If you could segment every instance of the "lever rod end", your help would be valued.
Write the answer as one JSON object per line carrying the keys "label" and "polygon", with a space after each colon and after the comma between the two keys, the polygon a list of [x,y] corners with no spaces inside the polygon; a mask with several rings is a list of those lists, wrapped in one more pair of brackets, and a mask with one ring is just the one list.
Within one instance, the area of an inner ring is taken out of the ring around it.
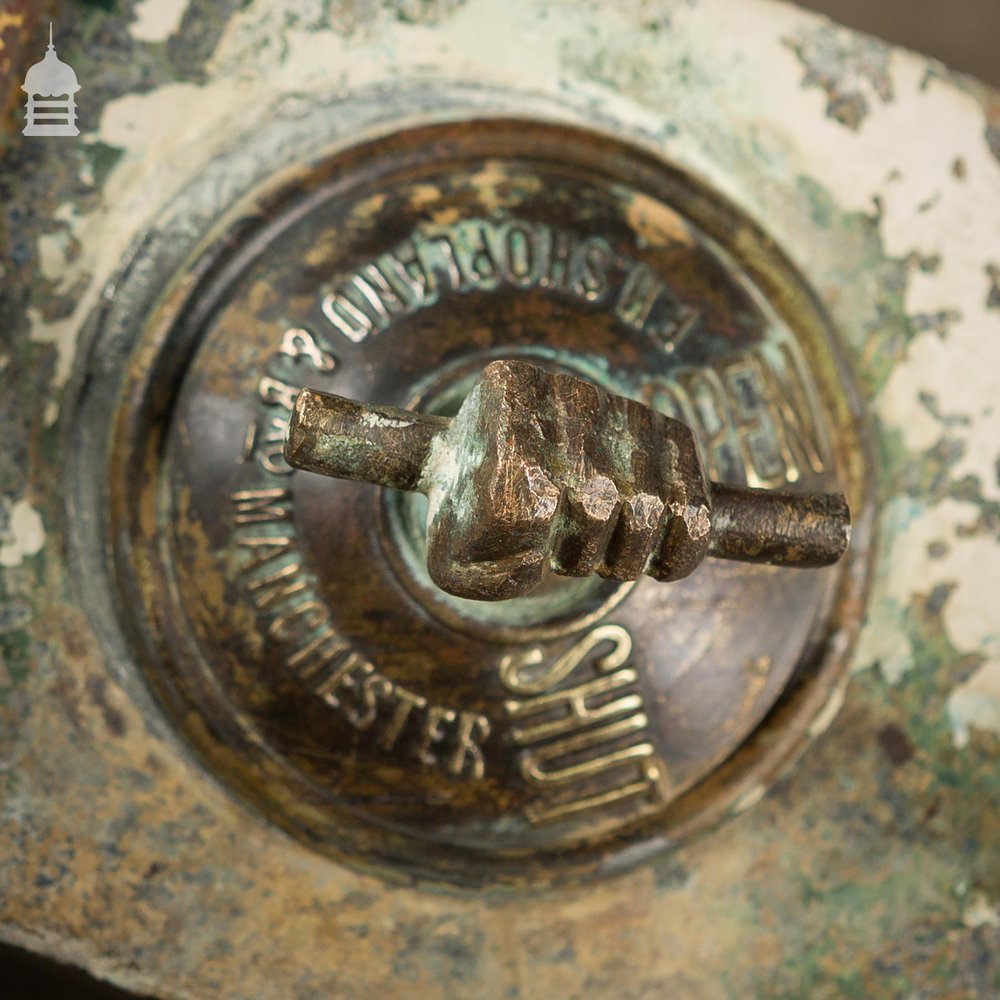
{"label": "lever rod end", "polygon": [[285,460],[293,467],[337,478],[362,481],[406,491],[418,491],[423,468],[435,436],[448,427],[448,419],[391,407],[367,404],[304,387],[298,394],[286,430],[284,449]]}

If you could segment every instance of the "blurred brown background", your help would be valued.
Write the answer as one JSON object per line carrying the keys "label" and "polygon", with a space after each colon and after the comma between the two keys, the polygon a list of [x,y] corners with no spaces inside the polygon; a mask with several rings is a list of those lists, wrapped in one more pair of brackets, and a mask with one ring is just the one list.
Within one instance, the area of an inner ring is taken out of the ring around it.
{"label": "blurred brown background", "polygon": [[1000,89],[1000,0],[799,0],[798,5],[825,14],[846,25],[939,59],[953,68],[973,75]]}

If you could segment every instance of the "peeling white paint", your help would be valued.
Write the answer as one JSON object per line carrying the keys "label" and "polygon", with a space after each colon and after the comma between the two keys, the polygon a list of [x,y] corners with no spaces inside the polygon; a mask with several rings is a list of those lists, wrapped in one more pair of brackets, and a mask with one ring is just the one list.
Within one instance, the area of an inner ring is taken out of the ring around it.
{"label": "peeling white paint", "polygon": [[135,20],[129,28],[130,34],[137,40],[147,42],[162,42],[177,31],[190,0],[141,0],[134,7]]}
{"label": "peeling white paint", "polygon": [[762,800],[766,794],[767,790],[766,786],[762,785],[755,785],[736,799],[731,809],[732,814],[740,814],[750,809]]}
{"label": "peeling white paint", "polygon": [[826,703],[808,728],[808,737],[813,740],[828,730],[842,708],[846,697],[846,686],[840,685],[831,691]]}
{"label": "peeling white paint", "polygon": [[977,893],[970,897],[963,910],[962,921],[965,926],[971,929],[987,926],[992,927],[1000,927],[1000,908],[991,904],[983,894]]}
{"label": "peeling white paint", "polygon": [[67,252],[70,240],[67,230],[59,230],[53,233],[43,234],[38,238],[37,245],[40,266],[42,275],[46,280],[56,282],[63,278],[67,263]]}
{"label": "peeling white paint", "polygon": [[[42,277],[52,285],[56,294],[68,293],[79,280],[87,274],[84,265],[69,258],[71,247],[79,245],[76,227],[79,220],[72,203],[66,202],[58,206],[53,213],[54,221],[62,223],[62,228],[39,236],[35,243]],[[57,390],[66,382],[72,366],[79,326],[82,321],[82,311],[78,306],[71,315],[60,320],[46,321],[37,307],[29,306],[26,311],[30,325],[29,340],[54,344],[57,354],[52,386]],[[45,403],[44,420],[46,426],[50,426],[58,416],[58,403],[51,398]]]}
{"label": "peeling white paint", "polygon": [[8,525],[4,540],[0,546],[0,566],[11,567],[19,565],[25,557],[33,556],[43,549],[46,537],[42,520],[38,512],[30,504],[27,499],[22,498],[11,507]]}
{"label": "peeling white paint", "polygon": [[[200,164],[184,140],[200,145],[210,159],[211,151],[219,148],[197,114],[206,95],[195,84],[172,84],[144,96],[129,95],[105,105],[97,135],[87,136],[125,150],[102,188],[102,204],[92,212],[76,217],[62,205],[53,215],[68,227],[55,237],[40,236],[37,246],[44,277],[57,281],[56,291],[66,291],[85,278],[89,280],[72,313],[63,319],[46,321],[37,307],[28,307],[31,340],[55,345],[58,354],[51,387],[56,394],[64,386],[72,369],[79,329],[99,301],[106,282],[115,273],[131,240],[189,180]],[[238,86],[225,84],[217,87],[215,95],[223,109],[231,111]],[[60,260],[60,252],[72,237],[81,250],[74,261]],[[55,395],[46,405],[44,422],[50,426],[58,416],[59,402]]]}
{"label": "peeling white paint", "polygon": [[[29,339],[42,343],[50,343],[56,347],[56,364],[51,386],[55,392],[63,386],[71,371],[76,347],[80,324],[93,296],[85,295],[81,303],[70,316],[60,320],[45,321],[37,307],[29,306],[26,311],[30,324]],[[50,427],[58,415],[58,401],[51,397],[46,403],[44,421]]]}
{"label": "peeling white paint", "polygon": [[989,732],[1000,738],[1000,660],[993,660],[980,667],[971,677],[952,692],[947,701],[947,712],[952,731],[955,746],[960,750],[968,745],[972,728]]}
{"label": "peeling white paint", "polygon": [[[773,65],[763,77],[747,78],[743,100],[729,86],[723,114],[759,113],[762,97],[772,100],[797,131],[784,142],[785,158],[767,163],[769,168],[812,177],[831,193],[842,211],[874,214],[876,199],[881,206],[880,234],[889,256],[939,258],[936,270],[911,269],[904,306],[908,316],[957,312],[944,339],[933,331],[918,334],[876,406],[887,426],[900,430],[908,446],[918,450],[930,447],[944,432],[919,402],[920,392],[932,393],[944,413],[969,416],[969,424],[949,431],[966,449],[953,474],[956,479],[968,474],[978,477],[985,497],[1000,499],[995,463],[1000,449],[1000,408],[985,415],[983,402],[996,399],[1000,389],[995,346],[1000,336],[1000,312],[985,308],[988,286],[983,263],[1000,253],[1000,166],[985,143],[983,108],[974,98],[941,81],[928,78],[926,61],[896,50],[890,59],[895,100],[870,102],[870,115],[857,133],[825,117],[826,94],[818,88],[803,90],[796,83],[803,70],[792,52],[782,50],[773,34],[766,43],[773,51]],[[736,41],[758,21],[760,11],[747,4],[744,25],[732,25],[730,14],[740,21],[740,4],[727,13],[728,35]],[[772,121],[765,123],[771,148],[779,146]],[[964,177],[955,176],[955,160],[962,160]],[[726,74],[740,69],[724,62]]]}
{"label": "peeling white paint", "polygon": [[[903,496],[886,501],[882,521],[889,548],[883,560],[886,570],[876,582],[869,606],[869,616],[854,660],[859,670],[877,661],[888,683],[897,684],[913,665],[913,655],[902,616],[917,595],[926,596],[942,585],[953,587],[943,606],[942,616],[949,638],[961,650],[1000,648],[1000,620],[988,610],[1000,588],[1000,561],[993,538],[971,532],[980,513],[974,504],[949,499],[928,508],[919,499]],[[935,554],[936,547],[944,550],[942,554]]]}

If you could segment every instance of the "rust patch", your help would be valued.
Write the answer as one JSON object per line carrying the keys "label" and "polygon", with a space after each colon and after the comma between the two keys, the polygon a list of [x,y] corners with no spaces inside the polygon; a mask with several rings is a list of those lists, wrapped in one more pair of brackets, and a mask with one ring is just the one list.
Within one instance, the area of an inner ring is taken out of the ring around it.
{"label": "rust patch", "polygon": [[24,95],[19,86],[22,67],[26,51],[30,49],[32,39],[42,18],[43,11],[31,9],[36,5],[23,2],[11,4],[8,10],[0,11],[0,78],[10,82],[0,97],[0,135],[9,129],[12,133],[20,131],[24,116],[19,116],[19,109]]}
{"label": "rust patch", "polygon": [[126,735],[127,727],[123,714],[108,701],[107,690],[107,682],[103,676],[90,676],[87,680],[86,687],[88,694],[95,705],[100,709],[105,724],[110,733],[114,736],[120,738]]}
{"label": "rust patch", "polygon": [[914,747],[904,730],[894,724],[890,724],[880,729],[877,735],[878,741],[880,746],[894,767],[904,764],[914,756]]}

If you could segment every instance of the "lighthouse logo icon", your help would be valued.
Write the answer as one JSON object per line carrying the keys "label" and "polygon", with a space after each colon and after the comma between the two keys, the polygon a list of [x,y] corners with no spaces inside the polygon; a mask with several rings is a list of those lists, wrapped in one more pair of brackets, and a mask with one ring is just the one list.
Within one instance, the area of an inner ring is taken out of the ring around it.
{"label": "lighthouse logo icon", "polygon": [[28,69],[22,88],[28,95],[26,110],[26,124],[22,134],[32,136],[75,136],[80,134],[76,124],[76,111],[75,94],[81,89],[73,69],[58,58],[52,39],[52,26],[50,21],[48,47],[43,59]]}

